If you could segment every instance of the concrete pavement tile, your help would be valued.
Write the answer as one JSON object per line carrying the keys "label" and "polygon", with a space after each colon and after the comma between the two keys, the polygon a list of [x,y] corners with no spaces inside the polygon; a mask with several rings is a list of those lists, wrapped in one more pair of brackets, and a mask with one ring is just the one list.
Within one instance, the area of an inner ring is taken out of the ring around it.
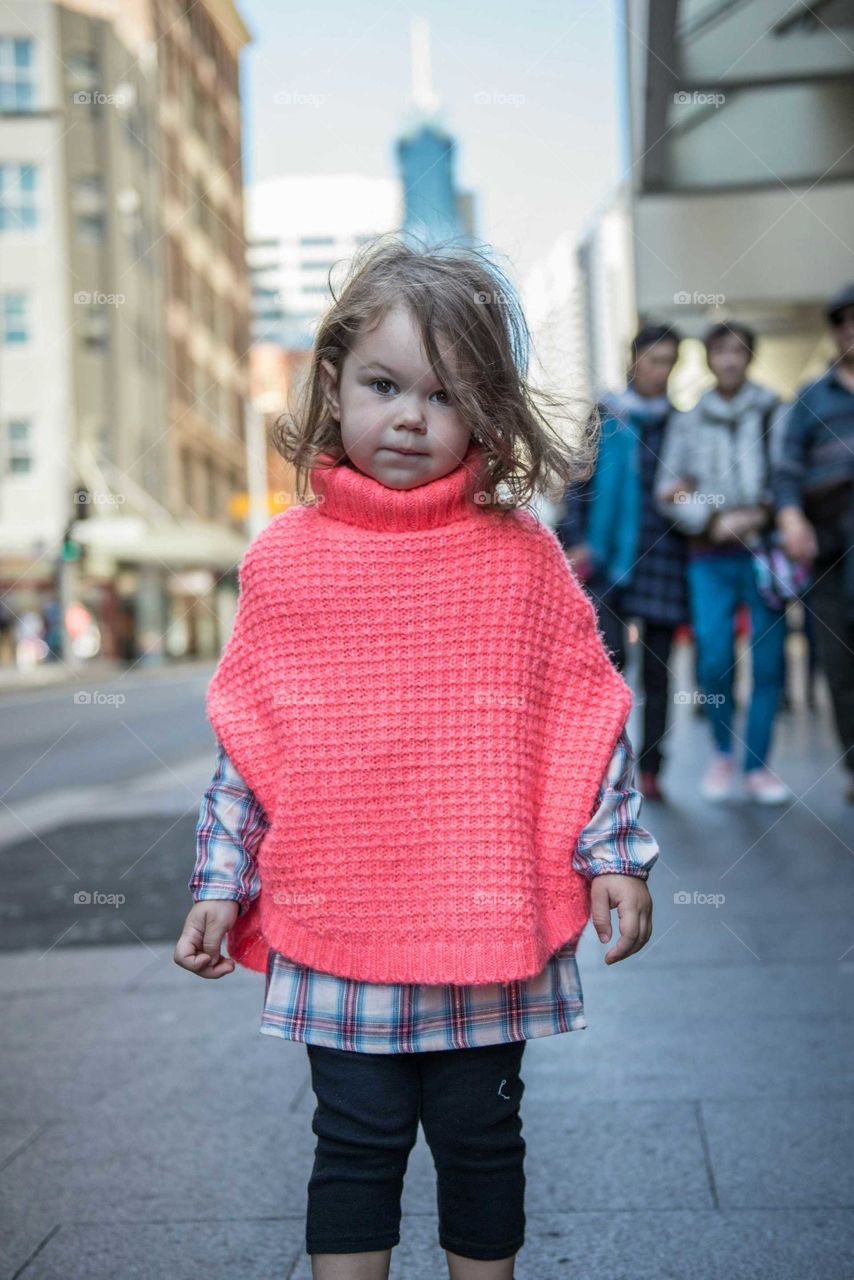
{"label": "concrete pavement tile", "polygon": [[0,1273],[5,1278],[10,1277],[38,1275],[38,1270],[29,1271],[26,1264],[36,1267],[35,1260],[40,1250],[53,1235],[62,1229],[49,1205],[29,1205],[25,1216],[13,1215],[5,1206],[0,1221]]}
{"label": "concrete pavement tile", "polygon": [[755,963],[749,955],[744,961],[727,964],[678,963],[669,965],[646,960],[643,951],[609,967],[588,952],[578,957],[586,1005],[600,1024],[604,1016],[611,1024],[636,1011],[658,1018],[701,1013],[716,1023],[730,1017],[789,1017],[793,1020],[817,1018],[849,1018],[854,1008],[854,961],[807,964],[791,957],[787,962]]}
{"label": "concrete pavement tile", "polygon": [[162,1099],[175,1090],[182,1093],[187,1079],[207,1079],[208,1094],[220,1078],[227,1081],[234,1071],[233,1063],[253,1052],[276,1073],[280,1090],[287,1090],[288,1070],[279,1074],[280,1063],[297,1062],[302,1073],[304,1050],[291,1042],[274,1040],[259,1034],[264,983],[251,974],[245,983],[234,974],[218,982],[205,982],[170,965],[168,981],[132,990],[83,986],[75,993],[62,989],[21,994],[4,1002],[5,1071],[0,1076],[0,1099],[8,1107],[26,1107],[43,1116],[75,1114],[109,1098],[133,1098],[148,1090]]}
{"label": "concrete pavement tile", "polygon": [[651,1212],[673,1208],[701,1209],[714,1207],[694,1106],[689,1103],[618,1101],[594,1090],[581,1100],[568,1089],[565,1098],[548,1101],[528,1097],[528,1082],[522,1104],[523,1135],[527,1144],[525,1167],[531,1206],[540,1211],[568,1212],[605,1209],[614,1204]]}
{"label": "concrete pavement tile", "polygon": [[[827,1209],[781,1213],[677,1211],[653,1215],[640,1212],[549,1214],[527,1212],[526,1241],[515,1262],[517,1280],[685,1280],[686,1275],[708,1280],[849,1280],[854,1270],[854,1211]],[[201,1274],[208,1280],[265,1280],[311,1280],[311,1260],[304,1247],[304,1219],[295,1217],[266,1219],[246,1218],[224,1222],[207,1219],[164,1223],[139,1221],[117,1225],[113,1222],[67,1223],[45,1240],[39,1252],[21,1274],[21,1280],[153,1280],[195,1280]],[[435,1217],[403,1213],[400,1244],[392,1251],[391,1280],[435,1280],[447,1274]]]}
{"label": "concrete pavement tile", "polygon": [[127,945],[101,946],[63,946],[45,950],[32,948],[5,952],[0,957],[0,989],[5,994],[39,991],[67,990],[77,992],[84,988],[120,988],[136,980],[141,980],[151,967],[157,969],[171,962],[174,945],[148,943],[144,945],[131,939]]}
{"label": "concrete pavement tile", "polygon": [[[620,1018],[601,1018],[582,1031],[532,1042],[525,1054],[529,1064],[534,1061],[533,1044],[537,1045],[536,1097],[548,1091],[568,1099],[586,1097],[587,1081],[595,1078],[599,1097],[629,1101],[636,1099],[680,1102],[698,1099],[740,1099],[774,1095],[782,1106],[787,1098],[803,1096],[805,1077],[821,1079],[823,1092],[845,1097],[854,1091],[854,1065],[851,1054],[854,1026],[851,1019],[805,1018],[793,1032],[794,1018],[779,1015],[773,1018],[731,1017],[714,1020],[697,1011],[679,1018],[654,1016],[634,1009]],[[774,1082],[769,1082],[768,1063],[774,1062]]]}
{"label": "concrete pavement tile", "polygon": [[110,1220],[89,1224],[68,1223],[50,1237],[22,1273],[20,1280],[152,1280],[229,1280],[270,1280],[274,1277],[289,1277],[296,1262],[302,1227],[292,1222],[234,1218],[230,1221],[204,1220],[173,1222],[141,1222],[117,1224]]}
{"label": "concrete pavement tile", "polygon": [[33,1204],[49,1208],[54,1220],[65,1222],[99,1217],[114,1223],[144,1218],[173,1221],[185,1218],[218,1218],[250,1205],[253,1215],[304,1213],[304,1190],[312,1165],[313,1137],[301,1119],[236,1102],[232,1111],[212,1110],[205,1116],[191,1115],[186,1107],[168,1106],[157,1111],[127,1107],[122,1115],[92,1113],[51,1126],[0,1173],[0,1195],[6,1216],[26,1222]]}
{"label": "concrete pavement tile", "polygon": [[849,1280],[854,1273],[854,1210],[832,1210],[772,1212],[644,1212],[556,1215],[528,1214],[526,1241],[514,1268],[518,1280],[680,1280]]}
{"label": "concrete pavement tile", "polygon": [[[759,1097],[743,1102],[712,1101],[703,1103],[703,1115],[719,1198],[723,1208],[847,1208],[854,1203],[854,1090],[845,1095],[827,1098],[806,1091],[799,1097],[788,1097],[783,1106],[776,1096]],[[773,1074],[773,1063],[769,1063],[769,1075]]]}

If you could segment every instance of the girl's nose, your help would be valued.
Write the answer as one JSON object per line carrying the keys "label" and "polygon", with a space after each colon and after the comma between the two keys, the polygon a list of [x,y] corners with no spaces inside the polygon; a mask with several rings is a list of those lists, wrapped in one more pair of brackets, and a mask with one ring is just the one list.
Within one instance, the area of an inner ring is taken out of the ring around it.
{"label": "girl's nose", "polygon": [[397,421],[398,425],[421,430],[426,429],[422,411],[420,405],[413,400],[407,403],[401,402],[397,405]]}

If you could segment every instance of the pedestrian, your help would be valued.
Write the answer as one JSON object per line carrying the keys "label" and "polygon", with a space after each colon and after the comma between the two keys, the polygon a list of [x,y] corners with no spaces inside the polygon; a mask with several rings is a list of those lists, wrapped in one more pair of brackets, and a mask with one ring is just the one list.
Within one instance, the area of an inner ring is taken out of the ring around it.
{"label": "pedestrian", "polygon": [[[768,600],[760,589],[758,551],[773,523],[771,480],[772,429],[782,418],[779,395],[747,376],[755,351],[756,335],[748,326],[734,321],[714,324],[704,335],[707,362],[715,381],[691,410],[673,414],[665,432],[656,482],[656,496],[663,514],[669,515],[689,540],[688,578],[699,682],[715,748],[701,785],[703,797],[716,802],[733,796],[739,780],[744,795],[760,803],[780,804],[792,798],[790,789],[768,766],[774,724],[785,682],[786,608]],[[752,686],[746,725],[741,779],[736,768],[733,725],[736,617],[742,603],[749,609]]]}
{"label": "pedestrian", "polygon": [[601,941],[611,938],[610,910],[618,907],[621,937],[604,957],[611,964],[641,949],[651,935],[652,905],[646,882],[659,846],[641,826],[626,725],[632,693],[607,657],[592,608],[551,529],[521,503],[552,469],[562,487],[577,473],[577,457],[540,413],[526,375],[527,328],[502,272],[480,251],[443,246],[421,249],[396,238],[367,247],[317,331],[303,406],[276,425],[275,441],[314,496],[276,515],[243,555],[235,626],[208,688],[207,710],[218,741],[216,770],[200,806],[191,907],[175,950],[175,962],[202,977],[220,978],[240,965],[267,975],[261,1032],[305,1042],[317,1104],[311,1126],[318,1140],[308,1190],[305,1239],[314,1278],[385,1277],[400,1234],[402,1179],[421,1122],[436,1165],[440,1240],[452,1280],[510,1278],[525,1233],[521,1058],[527,1039],[584,1027],[574,948],[591,915]]}
{"label": "pedestrian", "polygon": [[653,502],[653,485],[665,426],[674,409],[667,393],[668,381],[678,358],[680,337],[671,326],[646,325],[633,337],[626,389],[618,393],[606,392],[600,399],[601,440],[593,476],[567,493],[564,515],[555,530],[570,559],[595,600],[605,641],[619,670],[626,666],[626,629],[633,619],[641,623],[641,687],[643,699],[643,733],[638,759],[640,789],[648,799],[664,800],[658,777],[664,766],[664,745],[669,709],[670,661],[676,630],[688,621],[685,542],[681,534]]}
{"label": "pedestrian", "polygon": [[843,753],[841,760],[848,774],[846,800],[854,802],[854,561],[854,330],[854,282],[830,299],[825,311],[837,351],[821,376],[801,386],[787,416],[779,463],[775,476],[775,501],[778,525],[788,554],[811,562],[813,576],[804,602],[813,619],[818,657],[828,681],[836,726]]}

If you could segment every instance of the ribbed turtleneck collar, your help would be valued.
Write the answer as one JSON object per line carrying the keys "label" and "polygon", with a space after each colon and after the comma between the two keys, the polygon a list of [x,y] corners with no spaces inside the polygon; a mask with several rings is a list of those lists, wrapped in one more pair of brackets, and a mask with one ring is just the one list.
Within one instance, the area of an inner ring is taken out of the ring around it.
{"label": "ribbed turtleneck collar", "polygon": [[395,489],[342,462],[330,467],[331,454],[321,454],[311,472],[311,487],[318,501],[318,509],[325,516],[368,529],[392,532],[435,528],[459,520],[476,511],[469,496],[475,473],[479,470],[482,446],[472,439],[463,459],[455,469],[441,477],[410,489]]}

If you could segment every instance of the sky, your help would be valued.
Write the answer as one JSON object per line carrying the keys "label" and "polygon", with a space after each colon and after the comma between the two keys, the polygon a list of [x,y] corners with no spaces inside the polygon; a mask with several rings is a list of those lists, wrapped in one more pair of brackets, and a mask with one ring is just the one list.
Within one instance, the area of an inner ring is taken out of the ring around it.
{"label": "sky", "polygon": [[413,17],[426,19],[430,27],[434,87],[446,124],[457,141],[455,169],[457,186],[475,191],[476,234],[505,254],[519,279],[568,230],[576,239],[619,176],[621,163],[619,66],[623,26],[620,0],[531,0],[524,6],[493,0],[430,0],[416,9],[403,2],[317,0],[235,0],[253,40],[242,54],[245,182],[285,174],[357,173],[381,177],[396,177],[394,142],[411,109],[410,24]]}

